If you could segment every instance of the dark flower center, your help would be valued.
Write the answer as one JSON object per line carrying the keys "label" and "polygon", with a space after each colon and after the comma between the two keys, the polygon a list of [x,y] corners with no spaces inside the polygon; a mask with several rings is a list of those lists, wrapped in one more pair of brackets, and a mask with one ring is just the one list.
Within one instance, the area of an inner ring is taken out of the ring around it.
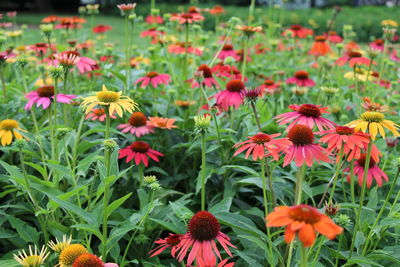
{"label": "dark flower center", "polygon": [[302,29],[303,27],[300,25],[293,25],[289,28],[293,31],[298,31]]}
{"label": "dark flower center", "polygon": [[301,80],[305,80],[308,79],[309,75],[308,72],[301,70],[296,72],[295,73],[294,77]]}
{"label": "dark flower center", "polygon": [[198,8],[194,6],[190,7],[189,6],[188,13],[199,13],[199,8]]}
{"label": "dark flower center", "polygon": [[287,136],[294,145],[308,145],[313,143],[314,139],[314,135],[311,129],[307,126],[298,124],[299,125],[294,125],[289,131],[287,135]]}
{"label": "dark flower center", "polygon": [[326,40],[325,36],[316,36],[315,39],[316,42],[325,42]]}
{"label": "dark flower center", "polygon": [[216,238],[220,230],[220,225],[218,221],[212,213],[205,211],[199,211],[193,216],[189,222],[188,228],[191,235],[195,240],[199,241],[203,241],[212,240]]}
{"label": "dark flower center", "polygon": [[147,119],[145,115],[141,112],[134,112],[129,119],[129,124],[133,126],[138,127],[146,125]]}
{"label": "dark flower center", "polygon": [[255,135],[252,138],[253,142],[259,144],[263,144],[268,142],[272,140],[272,139],[268,134],[260,133]]}
{"label": "dark flower center", "polygon": [[146,77],[153,78],[159,75],[157,72],[150,72],[146,74]]}
{"label": "dark flower center", "polygon": [[379,46],[383,46],[384,44],[384,40],[382,39],[376,39],[374,42],[375,44]]}
{"label": "dark flower center", "polygon": [[330,31],[329,34],[329,35],[333,36],[331,35],[337,35],[337,32],[335,31]]}
{"label": "dark flower center", "polygon": [[131,144],[131,149],[135,152],[142,153],[146,153],[150,148],[150,146],[145,142],[141,141],[137,141]]}
{"label": "dark flower center", "polygon": [[337,134],[342,135],[352,135],[354,132],[354,128],[349,127],[345,126],[337,126],[335,130]]}
{"label": "dark flower center", "polygon": [[52,86],[42,86],[37,89],[37,92],[40,97],[50,97],[54,96],[54,87]]}
{"label": "dark flower center", "polygon": [[100,116],[105,114],[105,110],[101,108],[102,109],[92,109],[92,111],[95,115]]}
{"label": "dark flower center", "polygon": [[203,64],[199,66],[198,69],[199,72],[202,72],[204,78],[212,78],[212,72],[210,68],[205,64]]}
{"label": "dark flower center", "polygon": [[[357,161],[357,162],[360,166],[365,167],[366,161],[366,155],[364,152]],[[373,167],[376,163],[372,157],[370,157],[369,168]]]}
{"label": "dark flower center", "polygon": [[313,118],[318,118],[321,116],[321,112],[318,106],[311,104],[304,104],[302,105],[301,105],[298,111],[298,113],[302,114],[306,116],[315,117]]}
{"label": "dark flower center", "polygon": [[36,48],[46,48],[47,46],[47,44],[45,43],[37,43],[35,44]]}
{"label": "dark flower center", "polygon": [[77,51],[66,51],[62,53],[65,54],[69,57],[73,56],[80,57],[80,53]]}
{"label": "dark flower center", "polygon": [[194,18],[193,17],[193,15],[188,13],[184,13],[186,14],[182,14],[181,17],[187,20],[190,19]]}
{"label": "dark flower center", "polygon": [[264,82],[264,86],[265,85],[269,86],[274,85],[274,81],[272,80],[265,80]]}
{"label": "dark flower center", "polygon": [[224,51],[232,51],[233,50],[233,46],[229,44],[225,44],[222,49]]}
{"label": "dark flower center", "polygon": [[290,218],[296,221],[303,222],[307,224],[314,224],[320,221],[320,215],[316,209],[307,205],[298,205],[290,208],[288,214]]}
{"label": "dark flower center", "polygon": [[358,58],[362,57],[362,54],[360,52],[354,51],[350,51],[348,54],[349,57],[352,58]]}
{"label": "dark flower center", "polygon": [[240,80],[232,80],[228,82],[226,86],[226,89],[231,92],[241,92],[245,87],[244,83]]}

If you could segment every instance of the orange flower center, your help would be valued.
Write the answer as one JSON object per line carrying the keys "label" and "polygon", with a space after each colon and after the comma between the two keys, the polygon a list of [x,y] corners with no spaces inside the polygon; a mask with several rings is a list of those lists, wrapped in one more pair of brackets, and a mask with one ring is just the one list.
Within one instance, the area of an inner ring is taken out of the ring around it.
{"label": "orange flower center", "polygon": [[314,135],[311,129],[307,126],[298,124],[299,125],[294,125],[289,131],[287,135],[288,138],[296,145],[305,145],[312,144],[314,140]]}
{"label": "orange flower center", "polygon": [[252,137],[253,142],[259,144],[263,144],[272,140],[272,139],[268,134],[260,133]]}
{"label": "orange flower center", "polygon": [[384,44],[384,40],[382,39],[376,39],[374,42],[375,44],[379,46],[383,46]]}
{"label": "orange flower center", "polygon": [[270,80],[265,80],[264,82],[264,86],[265,85],[269,86],[274,85],[274,81]]}
{"label": "orange flower center", "polygon": [[150,72],[146,74],[146,77],[153,78],[159,75],[157,72]]}
{"label": "orange flower center", "polygon": [[337,126],[335,130],[337,134],[342,135],[352,135],[354,133],[354,129],[350,127],[344,126]]}
{"label": "orange flower center", "polygon": [[104,265],[103,261],[95,255],[88,253],[80,256],[76,259],[72,265],[72,267],[89,267],[87,266],[94,267],[103,267]]}
{"label": "orange flower center", "polygon": [[226,86],[226,89],[231,92],[241,92],[245,87],[244,83],[240,80],[232,80],[228,82]]}
{"label": "orange flower center", "polygon": [[138,127],[146,125],[147,118],[146,117],[142,112],[134,112],[129,119],[129,124],[133,126]]}
{"label": "orange flower center", "polygon": [[302,70],[295,72],[295,75],[294,75],[297,79],[304,80],[308,79],[309,75],[308,72]]}
{"label": "orange flower center", "polygon": [[307,224],[314,224],[321,220],[320,219],[321,216],[319,212],[314,208],[310,206],[302,204],[303,205],[299,205],[291,207],[288,213],[289,217],[294,221],[303,222]]}
{"label": "orange flower center", "polygon": [[189,7],[188,12],[191,13],[199,13],[199,9],[197,7],[193,6],[191,7]]}
{"label": "orange flower center", "polygon": [[199,211],[193,216],[189,222],[188,228],[191,235],[195,240],[202,241],[212,240],[216,238],[220,230],[220,225],[218,221],[212,213],[205,211]]}
{"label": "orange flower center", "polygon": [[37,92],[40,97],[50,97],[54,96],[54,87],[52,86],[42,86],[37,89]]}
{"label": "orange flower center", "polygon": [[62,53],[66,55],[69,57],[73,56],[80,57],[80,53],[76,51],[66,51]]}
{"label": "orange flower center", "polygon": [[206,78],[211,78],[212,76],[212,72],[210,68],[205,64],[203,64],[198,67],[198,71],[203,73],[203,77]]}
{"label": "orange flower center", "polygon": [[321,112],[319,108],[315,105],[311,104],[305,104],[301,105],[298,111],[299,113],[304,115],[306,116],[315,117],[313,118],[318,118],[321,116]]}
{"label": "orange flower center", "polygon": [[131,149],[135,152],[142,153],[146,153],[150,148],[150,146],[145,142],[141,141],[137,141],[131,144]]}
{"label": "orange flower center", "polygon": [[45,43],[36,43],[35,46],[37,48],[46,48],[47,46],[47,44]]}
{"label": "orange flower center", "polygon": [[316,36],[315,39],[316,42],[325,42],[326,40],[325,36]]}
{"label": "orange flower center", "polygon": [[[366,161],[366,155],[364,152],[357,161],[357,162],[360,166],[365,167]],[[373,167],[376,163],[375,160],[371,157],[370,156],[369,168]]]}
{"label": "orange flower center", "polygon": [[335,31],[331,31],[330,30],[329,35],[334,36],[332,35],[337,35],[337,32]]}

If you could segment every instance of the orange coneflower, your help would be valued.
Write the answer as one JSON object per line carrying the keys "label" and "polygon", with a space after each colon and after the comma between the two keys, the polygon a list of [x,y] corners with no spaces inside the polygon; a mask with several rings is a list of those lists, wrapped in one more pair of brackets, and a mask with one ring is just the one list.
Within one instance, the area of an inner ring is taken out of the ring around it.
{"label": "orange coneflower", "polygon": [[177,126],[173,124],[176,120],[175,119],[158,117],[149,117],[149,120],[152,126],[162,129],[167,129],[169,130],[173,128],[177,128]]}
{"label": "orange coneflower", "polygon": [[291,243],[294,239],[296,234],[297,234],[304,247],[308,247],[312,246],[316,238],[316,232],[317,232],[325,236],[329,239],[334,239],[339,234],[343,232],[343,228],[337,225],[326,215],[321,213],[316,209],[310,206],[303,204],[290,207],[284,206],[276,207],[273,212],[266,217],[268,227],[280,227],[285,226],[285,243]]}
{"label": "orange coneflower", "polygon": [[332,51],[329,45],[326,41],[326,40],[325,36],[316,36],[315,39],[315,41],[312,47],[308,53],[317,56],[323,56],[328,54],[332,52]]}

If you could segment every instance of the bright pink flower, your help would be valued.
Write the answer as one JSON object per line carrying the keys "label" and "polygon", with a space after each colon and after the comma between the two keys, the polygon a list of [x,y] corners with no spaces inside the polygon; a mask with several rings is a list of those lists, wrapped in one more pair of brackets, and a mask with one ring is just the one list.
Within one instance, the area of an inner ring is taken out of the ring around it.
{"label": "bright pink flower", "polygon": [[97,65],[96,61],[87,57],[81,57],[79,52],[75,51],[65,51],[63,52],[58,54],[54,54],[55,60],[49,64],[55,65],[60,64],[63,66],[71,67],[75,64],[78,69],[81,74],[82,73],[88,72],[96,69],[96,65]]}
{"label": "bright pink flower", "polygon": [[10,18],[12,18],[16,16],[17,15],[17,11],[9,11],[11,12],[7,12],[6,15]]}
{"label": "bright pink flower", "polygon": [[177,21],[181,24],[185,24],[186,23],[191,24],[191,23],[200,21],[204,20],[204,18],[201,14],[197,13],[182,13],[178,14],[172,14],[170,21]]}
{"label": "bright pink flower", "polygon": [[225,90],[218,92],[215,96],[217,105],[221,107],[222,109],[227,110],[228,110],[230,106],[234,106],[237,109],[243,103],[244,99],[243,91],[245,90],[245,86],[243,82],[240,80],[232,80],[227,83],[226,88]]}
{"label": "bright pink flower", "polygon": [[376,40],[370,43],[369,46],[371,49],[383,52],[384,50],[384,40],[382,39],[376,39]]}
{"label": "bright pink flower", "polygon": [[[86,115],[85,119],[87,120],[92,119],[90,120],[95,121],[97,120],[101,122],[105,121],[106,117],[105,110],[104,108],[101,108],[97,109],[93,109]],[[115,119],[117,118],[113,115],[111,115],[110,118]]]}
{"label": "bright pink flower", "polygon": [[158,37],[164,34],[164,32],[156,30],[158,29],[154,27],[152,28],[151,28],[140,33],[140,37],[142,37],[143,38],[148,36],[154,38]]}
{"label": "bright pink flower", "polygon": [[389,58],[393,61],[398,62],[400,62],[400,57],[399,57],[396,49],[394,47],[389,54]]}
{"label": "bright pink flower", "polygon": [[[354,65],[364,65],[368,66],[371,64],[371,60],[367,58],[363,57],[361,53],[356,51],[348,51],[345,56],[341,57],[335,61],[335,64],[342,66],[348,63],[350,67],[354,67]],[[372,62],[372,64],[377,64],[374,62]]]}
{"label": "bright pink flower", "polygon": [[287,84],[296,84],[297,86],[306,87],[311,87],[316,85],[316,84],[313,80],[309,78],[309,75],[307,71],[301,70],[295,72],[294,77],[288,78],[286,81]]}
{"label": "bright pink flower", "polygon": [[289,131],[287,135],[288,139],[293,143],[288,149],[285,156],[283,166],[287,166],[290,162],[294,161],[298,167],[302,166],[305,162],[307,166],[311,167],[314,161],[316,161],[319,163],[322,161],[330,163],[332,162],[329,158],[330,153],[325,149],[318,144],[314,142],[314,135],[312,131],[309,127],[305,125],[297,124],[292,127]]}
{"label": "bright pink flower", "polygon": [[341,36],[337,35],[338,34],[334,31],[330,31],[328,37],[328,41],[335,44],[343,42],[343,38]]}
{"label": "bright pink flower", "polygon": [[112,27],[108,25],[106,25],[100,24],[92,28],[93,33],[98,34],[102,34],[108,31],[112,30]]}
{"label": "bright pink flower", "polygon": [[275,83],[273,80],[266,79],[258,88],[259,88],[264,96],[266,94],[271,95],[275,93],[280,92],[280,82]]}
{"label": "bright pink flower", "polygon": [[149,134],[150,133],[154,133],[154,127],[151,123],[142,112],[134,112],[129,119],[128,123],[126,124],[121,124],[116,127],[121,130],[124,133],[130,132],[130,134],[134,134],[138,137]]}
{"label": "bright pink flower", "polygon": [[152,24],[160,24],[164,23],[164,21],[162,17],[160,16],[154,16],[151,15],[147,16],[145,20],[147,22],[145,23]]}
{"label": "bright pink flower", "polygon": [[187,265],[187,267],[233,267],[235,263],[228,263],[228,260],[230,259],[225,259],[221,261],[217,266],[216,261],[216,259],[213,260],[211,265],[209,264],[205,264],[202,258],[198,258],[198,262],[196,262],[196,265]]}
{"label": "bright pink flower", "polygon": [[150,84],[155,88],[157,88],[159,84],[165,84],[165,85],[169,84],[170,80],[171,80],[169,75],[167,74],[160,74],[156,72],[149,72],[143,77],[138,79],[135,83],[136,84],[141,83],[141,87],[144,88]]}
{"label": "bright pink flower", "polygon": [[[257,135],[247,137],[250,138],[243,142],[238,143],[233,146],[235,148],[240,148],[234,153],[234,157],[247,149],[245,156],[246,160],[252,153],[253,160],[263,159],[264,157],[271,156],[273,157],[273,160],[278,160],[280,152],[285,152],[290,145],[293,143],[287,138],[273,139],[282,134],[274,134],[270,135],[262,133],[255,134]],[[269,154],[265,154],[266,151]]]}
{"label": "bright pink flower", "polygon": [[290,31],[292,35],[295,38],[305,38],[310,35],[313,35],[313,30],[309,29],[310,28],[305,28],[301,25],[292,25],[289,29],[285,30],[282,35],[287,36]]}
{"label": "bright pink flower", "polygon": [[[35,44],[30,46],[27,48],[36,52],[36,56],[41,57],[42,57],[47,54],[48,44],[44,43],[37,43]],[[52,50],[54,50],[54,47],[52,47]]]}
{"label": "bright pink flower", "polygon": [[119,159],[126,157],[126,163],[127,163],[134,159],[135,160],[135,164],[138,165],[142,162],[147,168],[148,164],[148,159],[149,157],[154,160],[154,161],[159,162],[158,156],[164,156],[163,154],[155,150],[151,149],[148,143],[141,141],[136,141],[129,146],[119,150]]}
{"label": "bright pink flower", "polygon": [[[25,110],[28,110],[32,108],[33,104],[35,104],[35,102],[37,107],[43,106],[42,107],[43,109],[47,109],[55,99],[54,92],[54,87],[52,86],[43,86],[39,88],[35,91],[30,92],[25,95],[25,97],[29,100],[27,104],[25,106]],[[69,104],[76,96],[75,95],[71,95],[57,94],[56,98],[56,102]]]}
{"label": "bright pink flower", "polygon": [[235,58],[233,59],[238,60],[240,59],[240,55],[239,57],[231,44],[225,44],[222,49],[218,55],[218,58],[222,60],[225,60],[225,58],[230,57]]}
{"label": "bright pink flower", "polygon": [[276,116],[275,119],[279,119],[276,121],[281,125],[291,122],[287,129],[288,130],[296,124],[301,124],[306,125],[312,129],[316,124],[320,131],[327,129],[334,129],[336,125],[335,123],[325,118],[320,116],[324,113],[330,113],[327,111],[328,107],[320,107],[320,105],[306,104],[300,106],[295,104],[288,107],[294,111],[281,114]]}
{"label": "bright pink flower", "polygon": [[[217,82],[213,77],[212,69],[207,66],[209,65],[203,64],[199,66],[196,72],[200,78],[201,82],[203,87],[214,87],[219,88],[219,84]],[[192,87],[193,88],[198,88],[200,85],[196,78],[194,78],[189,80],[190,83],[191,81]]]}
{"label": "bright pink flower", "polygon": [[232,254],[229,249],[228,246],[236,248],[233,244],[230,243],[230,238],[220,231],[220,224],[212,213],[205,211],[199,211],[190,219],[188,226],[188,232],[181,237],[181,241],[177,246],[177,250],[178,254],[177,258],[180,263],[184,259],[191,248],[190,252],[187,259],[187,265],[191,265],[195,261],[204,263],[205,266],[215,266],[216,259],[215,254],[221,261],[222,259],[220,253],[215,243],[215,240],[219,242],[228,255],[232,257]]}
{"label": "bright pink flower", "polygon": [[[339,161],[339,156],[340,150],[343,144],[343,154],[349,162],[355,159],[359,159],[362,153],[362,150],[366,150],[370,141],[370,135],[360,132],[355,132],[354,129],[346,126],[335,126],[337,128],[319,132],[317,133],[320,134],[325,135],[318,140],[322,143],[326,143],[328,145],[327,150],[330,152],[336,153],[337,157],[337,161]],[[375,145],[373,145],[371,154],[375,161],[379,163],[379,157],[382,155]]]}
{"label": "bright pink flower", "polygon": [[171,248],[171,254],[173,258],[177,257],[175,256],[177,249],[177,245],[180,243],[182,235],[180,234],[175,234],[169,233],[169,236],[164,239],[161,239],[161,238],[154,242],[159,245],[148,253],[151,254],[150,257],[153,257],[158,255],[168,248]]}
{"label": "bright pink flower", "polygon": [[[379,187],[381,187],[383,182],[382,177],[387,183],[388,181],[388,177],[377,165],[374,159],[371,157],[368,170],[366,184],[368,188],[370,188],[372,184],[373,179],[374,179]],[[353,174],[354,175],[358,177],[358,183],[360,187],[362,187],[364,174],[364,169],[366,161],[366,154],[362,154],[360,158],[354,163],[354,167]],[[345,168],[344,171],[346,172],[350,171],[350,168]],[[348,176],[348,180],[350,183],[350,176]]]}

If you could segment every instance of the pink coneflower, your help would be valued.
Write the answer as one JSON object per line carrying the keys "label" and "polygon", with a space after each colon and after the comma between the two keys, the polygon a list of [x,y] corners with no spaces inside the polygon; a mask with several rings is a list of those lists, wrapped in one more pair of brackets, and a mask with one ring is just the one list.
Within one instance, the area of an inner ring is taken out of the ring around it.
{"label": "pink coneflower", "polygon": [[228,263],[228,260],[230,259],[225,259],[223,260],[217,265],[215,257],[211,265],[205,263],[202,259],[203,258],[198,258],[198,262],[196,262],[196,265],[187,265],[187,267],[233,267],[235,263]]}
{"label": "pink coneflower", "polygon": [[196,22],[204,20],[204,18],[201,14],[197,13],[181,13],[179,14],[173,14],[170,19],[170,21],[178,21],[179,24],[186,24],[184,23],[190,24],[194,22]]}
{"label": "pink coneflower", "polygon": [[117,5],[118,9],[121,11],[121,15],[128,15],[133,11],[136,6],[136,3],[130,3],[126,4],[121,4]]}
{"label": "pink coneflower", "polygon": [[214,74],[218,77],[226,77],[228,78],[241,80],[241,76],[242,76],[240,72],[234,65],[230,66],[231,65],[225,65],[221,62],[216,64],[211,68],[211,69]]}
{"label": "pink coneflower", "polygon": [[315,40],[309,52],[309,54],[311,54],[315,56],[324,56],[332,53],[332,51],[329,45],[326,41],[326,37],[324,36],[317,36],[316,35]]}
{"label": "pink coneflower", "polygon": [[[86,115],[85,119],[87,120],[92,119],[90,120],[95,121],[97,120],[101,122],[105,121],[106,117],[105,110],[104,108],[101,108],[97,109],[93,109]],[[110,118],[115,119],[117,118],[113,115],[111,115]]]}
{"label": "pink coneflower", "polygon": [[[345,56],[341,57],[335,61],[335,64],[342,66],[348,63],[350,67],[354,67],[354,65],[364,65],[368,66],[371,64],[371,60],[362,56],[362,53],[357,51],[348,51]],[[374,62],[372,62],[372,64],[377,64]]]}
{"label": "pink coneflower", "polygon": [[[217,82],[213,77],[213,74],[211,68],[207,66],[209,65],[203,64],[199,66],[196,72],[200,78],[203,87],[214,87],[219,88],[219,86]],[[194,79],[189,80],[192,84],[192,88],[198,88],[200,85],[196,78],[192,78]]]}
{"label": "pink coneflower", "polygon": [[108,31],[112,30],[112,27],[108,25],[106,25],[100,24],[92,28],[93,33],[98,34],[102,34]]}
{"label": "pink coneflower", "polygon": [[138,137],[149,134],[154,132],[154,127],[147,119],[145,115],[141,112],[134,112],[129,119],[129,120],[127,124],[121,124],[116,127],[121,130],[124,133],[130,132],[130,134],[134,134]]}
{"label": "pink coneflower", "polygon": [[216,259],[215,255],[217,255],[220,260],[222,260],[220,253],[215,243],[215,240],[219,242],[228,255],[232,257],[232,254],[229,249],[228,246],[236,248],[233,244],[230,243],[230,238],[220,231],[220,224],[212,213],[205,211],[199,211],[190,219],[188,226],[188,232],[182,236],[177,248],[178,255],[177,257],[178,261],[182,261],[187,254],[190,248],[191,248],[187,261],[187,265],[191,265],[194,261],[198,262],[202,262],[207,266],[215,266]]}
{"label": "pink coneflower", "polygon": [[17,15],[17,11],[9,11],[11,12],[7,12],[6,15],[10,18],[12,18],[16,16]]}
{"label": "pink coneflower", "polygon": [[179,43],[172,44],[168,46],[168,52],[174,54],[183,54],[187,53],[190,54],[194,54],[198,56],[202,55],[202,50],[201,50],[198,48],[192,47],[190,42],[186,44],[183,42],[177,42]]}
{"label": "pink coneflower", "polygon": [[44,43],[36,43],[36,44],[29,46],[29,50],[30,49],[34,51],[35,51],[37,56],[42,58],[45,54],[46,55],[48,47],[49,47],[48,44]]}
{"label": "pink coneflower", "polygon": [[383,52],[384,50],[384,40],[382,39],[377,39],[375,40],[369,44],[369,47],[374,50],[381,51]]}
{"label": "pink coneflower", "polygon": [[[25,110],[30,110],[35,102],[37,107],[43,106],[42,107],[43,109],[47,109],[54,100],[54,86],[43,86],[39,88],[35,91],[30,92],[25,95],[25,97],[29,100],[27,104],[25,106]],[[71,95],[57,94],[56,99],[57,102],[62,103],[70,104],[70,102],[76,97],[75,95]]]}
{"label": "pink coneflower", "polygon": [[156,72],[149,72],[143,77],[138,79],[135,83],[136,84],[141,83],[141,87],[144,88],[150,84],[155,88],[157,88],[159,84],[165,84],[165,85],[169,84],[170,80],[171,80],[169,75],[167,74],[160,74]]}
{"label": "pink coneflower", "polygon": [[[336,126],[336,128],[324,131],[317,133],[325,135],[318,140],[322,143],[326,143],[328,145],[327,150],[330,152],[336,153],[338,162],[339,158],[340,148],[343,146],[343,155],[347,157],[347,161],[351,161],[354,159],[359,159],[361,155],[362,150],[366,150],[370,141],[370,135],[360,132],[356,132],[353,128],[345,126]],[[375,161],[379,163],[379,158],[381,154],[374,144],[372,148],[371,154]]]}
{"label": "pink coneflower", "polygon": [[80,73],[82,73],[89,72],[96,69],[97,63],[93,59],[86,57],[81,57],[79,52],[75,51],[64,51],[64,52],[56,54],[54,56],[56,60],[53,62],[56,64],[58,63],[63,66],[67,67],[71,67],[75,65],[78,69]]}
{"label": "pink coneflower", "polygon": [[239,60],[240,58],[237,54],[232,45],[230,44],[225,44],[222,49],[218,55],[218,58],[222,60],[225,60],[225,58],[230,57],[234,58],[235,60]]}
{"label": "pink coneflower", "polygon": [[387,80],[379,79],[381,80],[374,81],[373,83],[377,84],[384,88],[389,89],[391,88],[391,81]]}
{"label": "pink coneflower", "polygon": [[[376,165],[376,161],[371,157],[368,169],[367,178],[366,184],[368,188],[370,188],[372,184],[373,179],[374,179],[379,187],[381,187],[383,182],[382,177],[387,183],[388,181],[388,176]],[[358,177],[358,183],[361,188],[363,184],[364,170],[364,169],[366,161],[366,154],[362,154],[360,158],[354,163],[354,167],[353,174],[354,175]],[[345,167],[344,172],[346,172],[350,171],[350,168],[346,168]],[[348,180],[350,183],[350,178],[348,175]]]}
{"label": "pink coneflower", "polygon": [[226,88],[225,90],[218,92],[215,96],[217,105],[221,107],[222,109],[227,110],[228,110],[230,106],[234,106],[237,109],[243,103],[244,99],[243,91],[245,90],[245,86],[243,82],[240,80],[232,80],[227,83]]}
{"label": "pink coneflower", "polygon": [[312,131],[309,127],[305,125],[297,124],[292,127],[289,131],[287,135],[288,139],[293,143],[288,149],[285,156],[283,166],[287,166],[290,162],[295,161],[296,165],[299,167],[306,163],[310,168],[315,160],[319,163],[322,161],[330,163],[332,162],[329,158],[330,152],[323,148],[318,144],[314,142],[314,135]]}
{"label": "pink coneflower", "polygon": [[155,117],[149,117],[150,125],[151,125],[157,128],[170,130],[173,128],[179,128],[174,124],[176,120],[176,119],[169,118]]}
{"label": "pink coneflower", "polygon": [[147,22],[145,23],[152,24],[160,24],[164,23],[164,21],[162,17],[157,15],[148,15],[145,20]]}
{"label": "pink coneflower", "polygon": [[389,51],[389,57],[392,61],[399,62],[400,62],[400,57],[399,57],[396,49],[394,47],[391,51],[390,53]]}
{"label": "pink coneflower", "polygon": [[311,87],[316,85],[316,84],[313,80],[309,78],[309,75],[307,71],[301,70],[295,72],[294,77],[288,78],[286,81],[287,84],[296,84],[297,86],[306,87]]}
{"label": "pink coneflower", "polygon": [[328,41],[335,44],[340,43],[343,41],[343,38],[336,33],[336,31],[330,31],[328,35]]}
{"label": "pink coneflower", "polygon": [[325,118],[320,116],[324,113],[330,113],[327,111],[328,107],[320,107],[320,105],[306,104],[302,104],[301,106],[295,104],[288,107],[294,111],[281,114],[276,116],[275,119],[279,119],[276,121],[281,125],[291,122],[287,129],[288,130],[296,124],[301,124],[306,125],[312,129],[316,124],[320,131],[327,129],[334,129],[336,125],[335,123]]}
{"label": "pink coneflower", "polygon": [[164,32],[156,30],[158,29],[154,27],[152,28],[151,28],[140,33],[140,37],[142,37],[143,38],[148,36],[154,38],[158,37],[164,34]]}
{"label": "pink coneflower", "polygon": [[[278,160],[280,152],[285,152],[290,145],[293,143],[287,138],[274,139],[282,134],[272,134],[270,135],[262,133],[255,134],[257,135],[247,137],[250,138],[243,142],[238,143],[233,146],[235,148],[240,148],[234,153],[234,157],[247,149],[245,156],[246,160],[252,153],[253,160],[263,159],[263,158],[268,156],[272,156],[273,160]],[[269,152],[266,155],[265,152]]]}
{"label": "pink coneflower", "polygon": [[291,35],[296,38],[305,38],[310,35],[313,35],[313,30],[309,29],[310,28],[305,28],[301,25],[292,25],[290,28],[285,31],[284,31],[283,35],[286,36],[287,36],[290,31],[291,33]]}
{"label": "pink coneflower", "polygon": [[177,245],[180,243],[182,235],[180,234],[175,234],[169,233],[169,236],[163,239],[161,239],[161,238],[154,242],[159,245],[148,253],[151,254],[150,257],[153,257],[158,255],[168,248],[171,248],[171,254],[173,258],[177,257],[175,256],[177,249]]}
{"label": "pink coneflower", "polygon": [[280,91],[280,82],[275,83],[273,80],[266,79],[258,88],[262,91],[262,94],[269,94],[271,95],[275,93]]}
{"label": "pink coneflower", "polygon": [[159,161],[158,157],[163,156],[165,156],[163,154],[155,150],[151,149],[148,143],[141,141],[136,141],[129,146],[119,150],[119,159],[127,157],[126,158],[126,163],[127,163],[134,159],[137,166],[142,162],[146,168],[148,165],[148,157],[157,162],[159,162]]}

